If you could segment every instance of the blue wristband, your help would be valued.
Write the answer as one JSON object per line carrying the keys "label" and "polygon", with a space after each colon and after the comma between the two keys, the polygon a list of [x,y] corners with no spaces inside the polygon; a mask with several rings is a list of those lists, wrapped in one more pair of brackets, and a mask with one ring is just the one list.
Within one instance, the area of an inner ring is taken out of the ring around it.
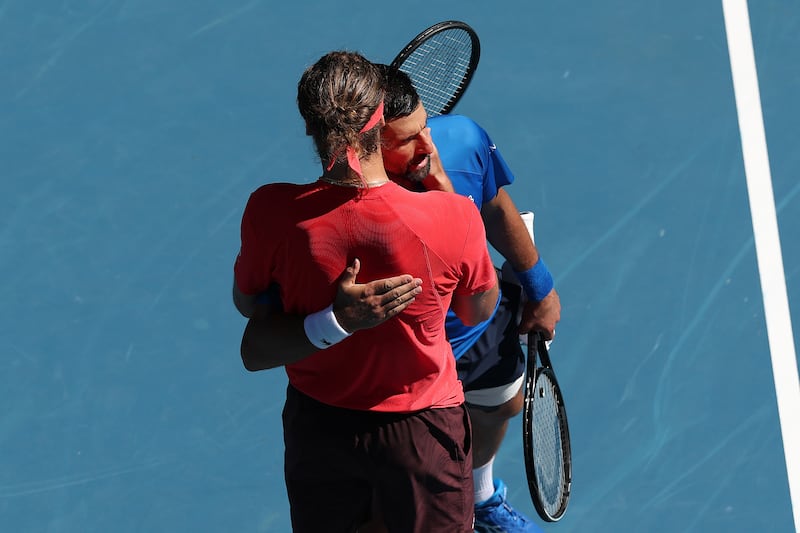
{"label": "blue wristband", "polygon": [[547,267],[540,256],[535,265],[528,270],[523,272],[514,272],[529,299],[537,302],[542,300],[551,292],[554,287],[553,278]]}

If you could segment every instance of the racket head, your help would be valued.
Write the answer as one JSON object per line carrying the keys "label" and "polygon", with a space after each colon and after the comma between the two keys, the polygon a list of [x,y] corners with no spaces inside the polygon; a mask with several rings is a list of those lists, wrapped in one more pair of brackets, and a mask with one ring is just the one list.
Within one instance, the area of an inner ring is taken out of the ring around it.
{"label": "racket head", "polygon": [[453,20],[449,20],[435,24],[421,32],[406,45],[390,64],[391,68],[398,69],[408,74],[423,103],[429,117],[447,114],[453,109],[463,95],[472,79],[480,58],[480,42],[474,29],[464,22]]}
{"label": "racket head", "polygon": [[[549,522],[556,522],[564,516],[569,501],[572,481],[571,448],[565,405],[555,374],[549,364],[549,357],[545,341],[536,333],[529,337],[528,358],[523,415],[523,445],[527,479],[533,504],[537,512],[542,519]],[[542,365],[537,364],[537,358],[541,359],[542,353],[547,363]]]}

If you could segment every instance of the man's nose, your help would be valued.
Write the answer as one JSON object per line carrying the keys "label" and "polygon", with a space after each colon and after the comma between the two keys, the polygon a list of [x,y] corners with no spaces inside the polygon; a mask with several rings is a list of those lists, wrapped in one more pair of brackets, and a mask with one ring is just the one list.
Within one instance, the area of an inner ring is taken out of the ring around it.
{"label": "man's nose", "polygon": [[419,135],[421,152],[422,151],[429,154],[433,152],[434,145],[430,133],[430,128],[428,127],[421,131]]}

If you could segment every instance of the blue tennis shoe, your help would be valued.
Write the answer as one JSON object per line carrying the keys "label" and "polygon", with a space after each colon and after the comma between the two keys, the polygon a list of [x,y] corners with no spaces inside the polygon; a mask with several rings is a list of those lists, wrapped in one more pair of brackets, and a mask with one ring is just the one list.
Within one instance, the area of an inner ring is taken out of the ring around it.
{"label": "blue tennis shoe", "polygon": [[511,507],[506,499],[507,488],[502,480],[495,480],[495,492],[489,499],[475,506],[475,522],[474,529],[476,533],[544,533],[541,529],[531,520]]}

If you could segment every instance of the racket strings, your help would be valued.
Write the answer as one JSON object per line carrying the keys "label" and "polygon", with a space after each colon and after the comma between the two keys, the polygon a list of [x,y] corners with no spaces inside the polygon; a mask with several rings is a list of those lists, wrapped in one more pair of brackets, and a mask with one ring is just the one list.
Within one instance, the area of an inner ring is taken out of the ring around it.
{"label": "racket strings", "polygon": [[452,29],[435,35],[410,54],[400,68],[412,78],[415,87],[426,107],[429,115],[439,115],[463,88],[469,73],[472,54],[472,42],[469,33],[461,29]]}
{"label": "racket strings", "polygon": [[568,487],[565,465],[565,442],[561,420],[561,407],[557,388],[545,372],[537,376],[535,387],[535,397],[532,405],[533,411],[533,422],[531,436],[538,490],[545,510],[551,516],[558,516],[566,499]]}

